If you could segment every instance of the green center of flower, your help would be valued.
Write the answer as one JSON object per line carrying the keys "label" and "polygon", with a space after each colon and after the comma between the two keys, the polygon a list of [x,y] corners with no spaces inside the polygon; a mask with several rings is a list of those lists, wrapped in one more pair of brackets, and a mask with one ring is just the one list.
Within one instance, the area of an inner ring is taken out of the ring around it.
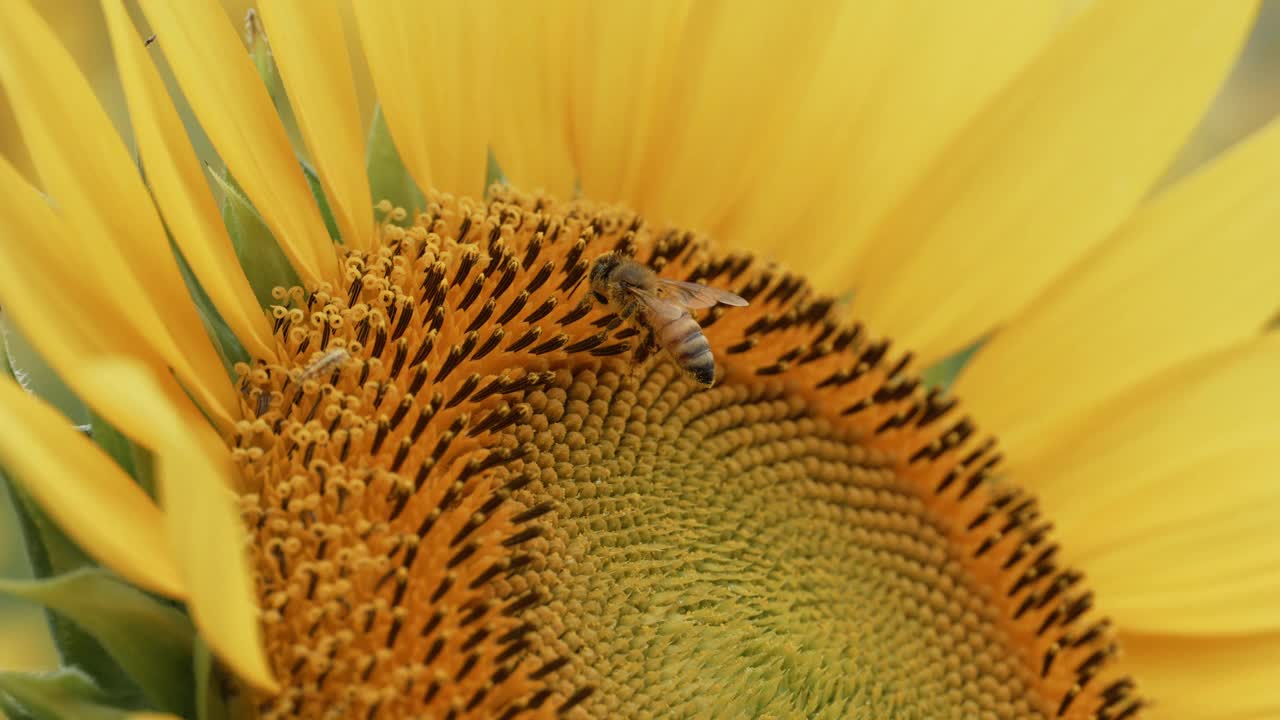
{"label": "green center of flower", "polygon": [[[245,483],[242,505],[252,535],[269,655],[286,691],[259,700],[262,717],[1001,717],[1130,717],[1143,705],[1112,665],[1116,647],[1075,572],[1061,567],[1033,498],[990,478],[1000,456],[944,398],[903,373],[910,360],[831,317],[832,300],[813,295],[803,280],[743,256],[718,254],[689,233],[651,231],[634,215],[508,194],[484,204],[437,195],[407,229],[387,222],[377,253],[348,253],[341,282],[279,293],[276,328],[285,363],[253,367],[242,380],[245,416],[232,440]],[[592,298],[582,282],[592,259],[617,249],[664,275],[732,290],[752,305],[696,312],[719,366],[717,386],[704,390],[665,353],[638,361],[641,332]]]}

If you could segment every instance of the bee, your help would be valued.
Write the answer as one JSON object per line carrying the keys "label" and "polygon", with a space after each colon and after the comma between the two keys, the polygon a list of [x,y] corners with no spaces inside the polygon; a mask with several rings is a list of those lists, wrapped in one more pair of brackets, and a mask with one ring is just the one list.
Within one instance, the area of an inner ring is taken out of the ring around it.
{"label": "bee", "polygon": [[716,305],[747,306],[748,302],[737,294],[700,284],[661,278],[653,270],[616,252],[609,252],[597,258],[590,269],[590,289],[595,300],[612,308],[621,318],[637,325],[648,334],[641,350],[645,355],[657,349],[665,349],[679,367],[703,386],[710,387],[715,381],[715,365],[710,345],[690,310],[711,307]]}

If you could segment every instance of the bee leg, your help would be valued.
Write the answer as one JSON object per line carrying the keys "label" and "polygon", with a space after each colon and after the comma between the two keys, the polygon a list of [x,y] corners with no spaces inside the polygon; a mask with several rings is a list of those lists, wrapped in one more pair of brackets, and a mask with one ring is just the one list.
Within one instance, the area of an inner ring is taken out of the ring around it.
{"label": "bee leg", "polygon": [[641,340],[632,355],[632,368],[631,373],[632,377],[637,378],[645,372],[649,361],[660,349],[652,329],[646,328]]}
{"label": "bee leg", "polygon": [[642,364],[656,353],[660,348],[654,330],[645,323],[642,332],[642,339],[636,349],[633,359],[636,364]]}

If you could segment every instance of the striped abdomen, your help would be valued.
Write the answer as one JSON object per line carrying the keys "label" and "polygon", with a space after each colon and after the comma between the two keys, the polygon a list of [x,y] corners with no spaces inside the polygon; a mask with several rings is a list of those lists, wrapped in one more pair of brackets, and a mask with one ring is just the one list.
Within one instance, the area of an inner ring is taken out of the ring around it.
{"label": "striped abdomen", "polygon": [[706,386],[712,385],[715,378],[715,365],[710,345],[698,324],[689,313],[685,313],[672,320],[661,320],[655,324],[655,334],[658,344],[669,352],[679,367],[689,373],[700,383]]}

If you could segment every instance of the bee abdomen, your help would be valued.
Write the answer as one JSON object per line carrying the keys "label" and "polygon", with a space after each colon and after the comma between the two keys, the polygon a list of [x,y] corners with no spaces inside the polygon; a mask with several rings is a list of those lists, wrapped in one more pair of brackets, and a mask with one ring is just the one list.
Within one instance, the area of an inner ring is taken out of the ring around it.
{"label": "bee abdomen", "polygon": [[678,366],[690,374],[701,384],[709,386],[715,381],[715,365],[709,342],[702,332],[701,328],[693,318],[687,315],[670,321],[658,328],[657,332],[659,343],[668,350]]}
{"label": "bee abdomen", "polygon": [[704,335],[699,331],[695,331],[672,347],[672,352],[682,364],[688,364],[699,360],[704,356],[710,356],[710,346]]}
{"label": "bee abdomen", "polygon": [[715,365],[713,356],[711,352],[707,351],[692,359],[681,363],[682,369],[691,374],[697,382],[705,386],[710,386],[714,383],[715,377]]}
{"label": "bee abdomen", "polygon": [[715,367],[714,360],[709,343],[696,324],[694,331],[670,348],[680,367],[694,376],[699,383],[709,386],[714,382],[715,374]]}

